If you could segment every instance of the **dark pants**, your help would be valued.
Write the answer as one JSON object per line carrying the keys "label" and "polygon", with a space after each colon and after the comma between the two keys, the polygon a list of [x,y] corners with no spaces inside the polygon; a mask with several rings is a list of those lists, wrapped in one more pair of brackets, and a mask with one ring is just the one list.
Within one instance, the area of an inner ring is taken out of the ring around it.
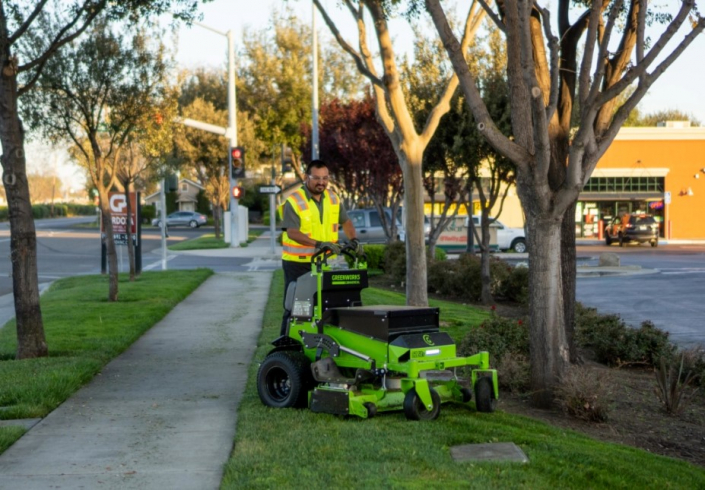
{"label": "dark pants", "polygon": [[[301,276],[307,273],[311,272],[311,262],[304,263],[282,260],[282,266],[284,273],[284,303],[286,302],[286,294],[289,284],[296,281]],[[286,309],[286,304],[284,304],[284,314],[282,320],[280,335],[286,335],[287,333],[289,320],[292,312]]]}

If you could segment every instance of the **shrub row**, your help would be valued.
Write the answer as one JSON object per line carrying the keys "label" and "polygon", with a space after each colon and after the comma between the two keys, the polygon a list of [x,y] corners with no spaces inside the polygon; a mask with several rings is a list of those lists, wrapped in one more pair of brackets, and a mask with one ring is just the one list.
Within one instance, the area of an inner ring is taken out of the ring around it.
{"label": "shrub row", "polygon": [[639,328],[628,327],[618,315],[598,313],[596,309],[583,307],[580,303],[576,303],[576,323],[575,332],[577,345],[592,350],[597,361],[612,366],[633,363],[643,364],[649,366],[657,366],[661,357],[672,357],[676,349],[668,338],[669,333],[659,329],[650,321],[643,322]]}
{"label": "shrub row", "polygon": [[[92,216],[96,214],[96,207],[93,205],[85,205],[70,203],[55,203],[53,207],[53,217],[81,216]],[[33,219],[39,219],[52,217],[52,206],[49,204],[37,204],[32,206]],[[7,221],[9,218],[8,208],[4,206],[0,208],[0,221]]]}
{"label": "shrub row", "polygon": [[[434,261],[429,264],[428,271],[428,290],[446,297],[470,301],[480,301],[482,291],[481,262],[480,255],[464,254],[454,261],[442,262]],[[524,304],[528,303],[528,267],[514,267],[499,259],[490,257],[490,291],[493,296],[500,297]]]}

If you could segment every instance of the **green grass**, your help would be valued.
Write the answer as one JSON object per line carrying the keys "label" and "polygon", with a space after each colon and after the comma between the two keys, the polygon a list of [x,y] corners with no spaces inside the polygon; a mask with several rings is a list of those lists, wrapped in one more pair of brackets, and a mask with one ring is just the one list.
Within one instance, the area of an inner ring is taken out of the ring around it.
{"label": "green grass", "polygon": [[[481,414],[462,406],[444,405],[438,420],[431,422],[408,422],[402,413],[385,413],[368,420],[316,414],[308,410],[272,409],[263,406],[258,397],[255,382],[258,361],[264,358],[271,347],[269,342],[277,336],[281,318],[282,290],[282,274],[279,270],[274,277],[257,350],[249,372],[247,387],[239,408],[237,432],[234,449],[226,468],[221,488],[445,488],[577,488],[705,488],[705,471],[688,463],[651,454],[638,449],[596,441],[575,432],[560,429],[526,418],[503,413]],[[520,446],[530,459],[528,464],[502,463],[454,463],[448,449],[455,445],[488,442],[513,442]],[[455,330],[455,338],[458,342],[463,331],[480,321],[486,314],[458,304],[437,302],[442,307],[441,322]],[[403,304],[402,295],[372,288],[363,294],[366,302]]]}
{"label": "green grass", "polygon": [[21,426],[11,426],[7,427],[0,427],[0,455],[26,432],[25,428]]}
{"label": "green grass", "polygon": [[[168,247],[170,250],[177,251],[195,250],[204,249],[211,249],[228,248],[229,244],[225,242],[223,238],[215,238],[215,234],[205,234],[200,237],[177,243]],[[261,229],[249,230],[247,244],[252,242],[265,231]],[[242,244],[242,246],[246,246],[246,244]]]}
{"label": "green grass", "polygon": [[211,249],[228,248],[229,244],[225,242],[223,238],[215,238],[215,234],[205,234],[200,237],[180,242],[168,247],[170,250],[179,251],[205,249]]}
{"label": "green grass", "polygon": [[120,277],[119,302],[107,303],[108,276],[81,276],[57,280],[41,298],[41,304],[46,338],[49,349],[49,357],[37,359],[15,360],[16,338],[14,319],[0,331],[0,408],[0,419],[44,417],[95,375],[109,361],[126,349],[213,273],[208,268],[192,271],[145,272],[134,282],[129,282],[127,275]]}

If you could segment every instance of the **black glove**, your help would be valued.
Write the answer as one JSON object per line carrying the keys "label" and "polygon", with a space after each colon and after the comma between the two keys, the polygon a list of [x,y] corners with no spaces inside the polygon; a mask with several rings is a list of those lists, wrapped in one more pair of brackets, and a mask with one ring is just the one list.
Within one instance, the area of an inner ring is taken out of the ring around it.
{"label": "black glove", "polygon": [[332,254],[336,255],[340,254],[341,249],[339,245],[333,242],[323,242],[317,241],[314,247],[318,250],[325,248],[329,249],[332,253]]}
{"label": "black glove", "polygon": [[364,249],[363,244],[361,244],[357,238],[353,238],[350,242],[350,244],[353,248],[356,255],[361,255],[364,253]]}

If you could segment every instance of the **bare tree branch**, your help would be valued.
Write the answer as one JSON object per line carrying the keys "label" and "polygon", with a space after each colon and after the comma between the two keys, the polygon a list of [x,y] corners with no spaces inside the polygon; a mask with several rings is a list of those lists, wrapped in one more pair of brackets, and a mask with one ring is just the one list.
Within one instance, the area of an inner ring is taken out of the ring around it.
{"label": "bare tree branch", "polygon": [[495,24],[501,31],[506,33],[506,27],[497,13],[493,11],[490,4],[493,2],[486,2],[483,0],[477,0],[480,4],[489,17],[492,19]]}
{"label": "bare tree branch", "polygon": [[7,43],[8,45],[12,45],[26,32],[33,22],[43,10],[48,0],[42,0],[35,5],[34,9],[31,13],[19,28],[8,38]]}
{"label": "bare tree branch", "polygon": [[538,4],[538,2],[534,2],[535,7],[541,15],[544,32],[548,42],[550,53],[550,88],[549,103],[546,109],[546,118],[549,122],[553,117],[558,105],[559,81],[559,49],[560,47],[558,39],[552,32],[550,25],[550,13],[547,8],[541,8]]}
{"label": "bare tree branch", "polygon": [[312,0],[323,17],[325,22],[342,48],[352,56],[359,71],[364,75],[375,85],[383,86],[383,82],[369,70],[362,58],[345,40],[325,9],[321,4],[319,0]]}

